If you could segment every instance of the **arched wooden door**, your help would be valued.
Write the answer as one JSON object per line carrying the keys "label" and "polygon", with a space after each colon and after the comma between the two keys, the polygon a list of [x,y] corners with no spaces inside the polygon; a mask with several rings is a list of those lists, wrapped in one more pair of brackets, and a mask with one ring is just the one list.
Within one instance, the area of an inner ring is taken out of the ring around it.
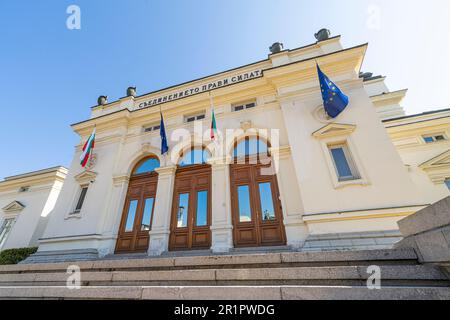
{"label": "arched wooden door", "polygon": [[211,233],[210,229],[211,223],[211,167],[204,162],[208,156],[206,150],[192,149],[184,154],[177,170],[176,175],[174,189],[169,250],[173,251],[184,250],[209,249],[211,246]]}
{"label": "arched wooden door", "polygon": [[121,221],[116,246],[116,253],[130,253],[147,252],[149,245],[149,232],[151,228],[157,188],[158,176],[155,170],[159,165],[158,159],[152,157],[145,159],[138,163],[130,179],[128,190]]}
{"label": "arched wooden door", "polygon": [[231,194],[232,210],[232,217],[234,229],[234,247],[277,246],[286,244],[286,238],[283,220],[282,210],[277,179],[276,174],[271,166],[267,145],[263,140],[256,138],[251,138],[247,137],[236,146],[234,152],[234,162],[230,167]]}

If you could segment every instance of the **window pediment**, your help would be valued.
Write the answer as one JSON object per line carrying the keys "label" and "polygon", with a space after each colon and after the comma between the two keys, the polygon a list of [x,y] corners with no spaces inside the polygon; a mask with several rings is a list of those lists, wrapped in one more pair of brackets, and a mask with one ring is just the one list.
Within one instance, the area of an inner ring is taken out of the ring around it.
{"label": "window pediment", "polygon": [[347,136],[354,132],[356,129],[356,125],[340,124],[335,123],[331,123],[318,130],[311,135],[317,139],[323,139],[333,137],[343,136]]}
{"label": "window pediment", "polygon": [[446,179],[450,178],[450,150],[449,150],[423,163],[418,167],[426,172],[434,183],[439,184],[444,183]]}
{"label": "window pediment", "polygon": [[18,201],[14,201],[12,202],[3,208],[1,209],[6,213],[14,213],[22,211],[25,207],[25,205]]}
{"label": "window pediment", "polygon": [[450,166],[450,150],[447,151],[435,157],[420,165],[420,168],[424,169],[428,169],[437,167],[442,166]]}
{"label": "window pediment", "polygon": [[96,172],[90,171],[87,170],[79,174],[74,177],[77,182],[81,185],[82,184],[86,184],[95,181],[97,174]]}

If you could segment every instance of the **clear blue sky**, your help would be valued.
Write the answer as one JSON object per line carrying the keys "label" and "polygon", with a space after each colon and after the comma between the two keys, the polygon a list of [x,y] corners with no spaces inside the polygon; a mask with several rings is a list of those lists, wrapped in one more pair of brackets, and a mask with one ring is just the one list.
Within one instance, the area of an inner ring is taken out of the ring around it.
{"label": "clear blue sky", "polygon": [[[447,78],[450,73],[450,46],[448,41],[450,8],[450,0],[409,1],[403,0],[331,0],[325,1],[241,0],[211,1],[202,0],[166,1],[144,0],[16,0],[12,1],[0,0],[0,94],[2,150],[0,160],[0,177],[8,176],[61,164],[67,166],[73,157],[74,147],[79,141],[77,135],[72,132],[70,124],[86,119],[99,94],[107,94],[111,101],[123,96],[128,85],[136,85],[140,94],[225,70],[266,58],[269,46],[276,41],[284,42],[286,48],[293,48],[315,42],[313,34],[322,27],[328,27],[334,35],[341,34],[343,44],[347,47],[369,42],[369,49],[363,69],[388,76],[387,82],[392,90],[410,88],[408,97],[403,103],[409,114],[430,110],[450,107],[450,92]],[[66,29],[67,7],[76,3],[81,9],[81,30]]]}

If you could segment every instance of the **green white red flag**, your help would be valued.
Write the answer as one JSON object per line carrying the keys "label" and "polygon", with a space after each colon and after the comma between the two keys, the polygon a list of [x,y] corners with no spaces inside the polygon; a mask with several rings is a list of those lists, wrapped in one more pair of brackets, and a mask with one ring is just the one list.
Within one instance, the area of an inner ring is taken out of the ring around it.
{"label": "green white red flag", "polygon": [[80,159],[80,163],[83,168],[86,166],[88,161],[92,154],[95,144],[96,129],[95,127],[92,133],[86,142],[83,147],[82,152]]}
{"label": "green white red flag", "polygon": [[215,115],[214,108],[212,111],[212,118],[210,132],[211,140],[215,140],[215,139],[217,135],[217,129]]}
{"label": "green white red flag", "polygon": [[217,136],[217,129],[215,116],[213,100],[211,94],[210,95],[210,101],[212,113],[212,117],[210,129],[210,136],[211,140],[215,140]]}

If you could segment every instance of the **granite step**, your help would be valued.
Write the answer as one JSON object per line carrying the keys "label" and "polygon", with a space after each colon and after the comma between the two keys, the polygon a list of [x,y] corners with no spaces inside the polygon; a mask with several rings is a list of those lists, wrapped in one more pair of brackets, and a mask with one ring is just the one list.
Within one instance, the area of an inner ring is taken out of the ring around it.
{"label": "granite step", "polygon": [[70,300],[77,299],[97,299],[114,300],[118,299],[139,300],[160,300],[164,299],[177,300],[228,300],[237,301],[260,300],[374,300],[450,300],[450,288],[418,287],[383,287],[379,290],[370,290],[366,287],[358,286],[254,286],[229,287],[223,286],[209,287],[187,286],[141,286],[119,287],[98,287],[83,287],[78,290],[71,290],[65,287],[0,287],[0,299],[66,299]]}
{"label": "granite step", "polygon": [[417,257],[413,249],[400,249],[398,250],[343,251],[321,252],[290,252],[214,255],[183,256],[167,257],[147,257],[137,256],[117,257],[113,259],[100,259],[88,261],[35,264],[25,264],[0,266],[0,274],[25,273],[65,272],[69,266],[74,265],[79,266],[82,271],[114,271],[127,270],[131,271],[158,270],[181,270],[194,268],[199,269],[219,269],[223,268],[232,269],[274,267],[280,268],[289,267],[349,266],[386,265],[417,265]]}
{"label": "granite step", "polygon": [[[82,271],[81,280],[83,286],[133,286],[156,285],[160,286],[177,285],[190,285],[207,286],[228,285],[232,286],[249,285],[365,285],[369,275],[367,266],[333,266],[329,267],[297,267],[275,268],[221,269],[160,270],[156,271]],[[387,265],[380,266],[381,274],[381,280],[385,286],[445,286],[450,287],[450,279],[438,269],[432,266],[412,265]],[[50,273],[12,273],[0,274],[0,286],[58,286],[65,285],[69,275],[65,272],[54,272]]]}

